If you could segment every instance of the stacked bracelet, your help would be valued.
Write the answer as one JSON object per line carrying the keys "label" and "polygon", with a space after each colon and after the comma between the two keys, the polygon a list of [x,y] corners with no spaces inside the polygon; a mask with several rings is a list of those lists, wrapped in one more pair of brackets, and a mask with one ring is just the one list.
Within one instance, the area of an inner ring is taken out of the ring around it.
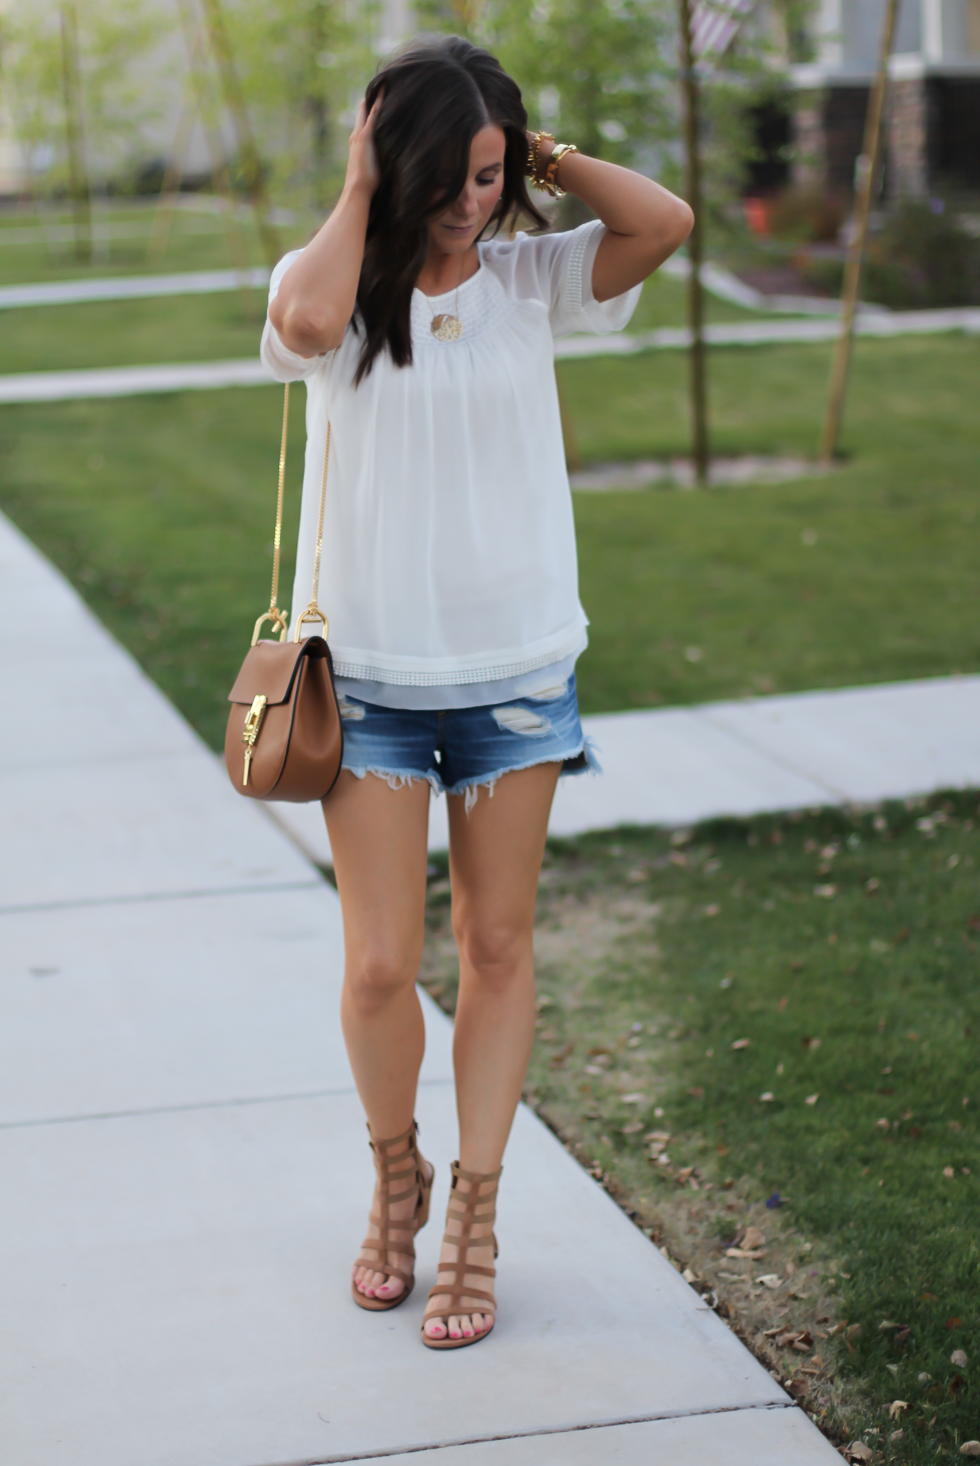
{"label": "stacked bracelet", "polygon": [[562,198],[566,192],[558,184],[558,168],[561,160],[566,154],[579,152],[575,144],[561,143],[555,144],[549,157],[544,174],[540,174],[539,144],[543,141],[555,143],[553,135],[544,132],[530,133],[528,161],[528,171],[532,184],[536,189],[547,193],[553,198]]}

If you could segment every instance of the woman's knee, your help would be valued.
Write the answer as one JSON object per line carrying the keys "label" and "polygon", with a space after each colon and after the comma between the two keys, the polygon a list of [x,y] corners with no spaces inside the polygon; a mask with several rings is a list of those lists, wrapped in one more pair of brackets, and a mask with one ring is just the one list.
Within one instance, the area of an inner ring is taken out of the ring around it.
{"label": "woman's knee", "polygon": [[502,920],[464,920],[453,924],[462,966],[486,987],[497,990],[502,989],[521,979],[527,970],[533,971],[533,933],[522,925]]}
{"label": "woman's knee", "polygon": [[376,944],[348,955],[345,976],[350,995],[359,1011],[365,1016],[372,1016],[400,997],[406,989],[412,989],[416,980],[421,954],[414,943],[408,949]]}

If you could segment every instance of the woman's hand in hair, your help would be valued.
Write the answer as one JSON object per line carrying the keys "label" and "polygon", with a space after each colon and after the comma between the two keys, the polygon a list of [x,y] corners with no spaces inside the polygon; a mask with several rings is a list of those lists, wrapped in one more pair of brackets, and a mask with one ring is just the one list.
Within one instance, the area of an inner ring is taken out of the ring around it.
{"label": "woman's hand in hair", "polygon": [[276,296],[269,304],[269,320],[288,349],[308,359],[340,347],[355,307],[371,201],[380,177],[373,137],[374,124],[383,98],[380,93],[369,114],[364,101],[360,103],[350,142],[349,160],[345,184],[340,199],[322,228],[285,273]]}
{"label": "woman's hand in hair", "polygon": [[374,193],[380,180],[380,174],[374,140],[374,126],[383,98],[383,92],[380,92],[368,114],[365,99],[360,100],[354,125],[349,141],[349,156],[345,184],[346,188],[366,190],[369,197]]}

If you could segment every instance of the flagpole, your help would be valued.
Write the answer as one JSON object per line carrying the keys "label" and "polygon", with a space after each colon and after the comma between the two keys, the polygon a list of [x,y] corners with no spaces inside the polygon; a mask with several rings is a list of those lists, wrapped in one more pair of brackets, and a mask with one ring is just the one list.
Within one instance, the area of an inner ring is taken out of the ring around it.
{"label": "flagpole", "polygon": [[703,294],[701,278],[703,236],[701,218],[701,175],[699,145],[699,86],[695,71],[690,0],[679,0],[680,32],[683,56],[682,87],[684,98],[684,132],[687,166],[687,200],[694,214],[694,223],[687,244],[690,268],[688,298],[688,310],[691,339],[690,348],[690,378],[693,463],[696,483],[701,486],[707,485],[709,474],[709,455],[705,353],[703,335]]}

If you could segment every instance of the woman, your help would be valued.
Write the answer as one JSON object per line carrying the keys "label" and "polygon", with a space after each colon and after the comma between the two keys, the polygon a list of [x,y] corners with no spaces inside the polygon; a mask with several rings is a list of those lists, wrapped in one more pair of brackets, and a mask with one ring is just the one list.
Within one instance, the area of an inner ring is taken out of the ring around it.
{"label": "woman", "polygon": [[[503,1153],[524,1081],[534,1030],[533,915],[549,813],[558,777],[591,766],[576,703],[574,665],[588,638],[578,597],[573,524],[553,363],[553,337],[571,332],[619,330],[629,321],[642,281],[684,242],[693,221],[688,205],[646,178],[529,132],[519,89],[490,54],[456,37],[416,41],[372,80],[352,131],[346,182],[337,206],[309,246],[285,258],[273,274],[262,358],[280,380],[306,379],[308,447],[294,605],[306,604],[328,417],[332,426],[323,577],[345,741],[343,772],[324,806],[342,907],[346,955],[341,1021],[378,1171],[368,1234],[351,1276],[354,1300],[365,1309],[390,1310],[414,1287],[414,1234],[427,1221],[434,1168],[418,1152],[413,1114],[425,1032],[415,984],[423,944],[429,789],[448,794],[453,928],[461,960],[454,1051],[460,1142],[438,1275],[422,1324],[425,1345],[453,1349],[486,1337],[494,1323],[494,1202]],[[510,236],[519,214],[541,229],[546,223],[526,192],[530,182],[577,195],[598,219],[570,233]]]}

